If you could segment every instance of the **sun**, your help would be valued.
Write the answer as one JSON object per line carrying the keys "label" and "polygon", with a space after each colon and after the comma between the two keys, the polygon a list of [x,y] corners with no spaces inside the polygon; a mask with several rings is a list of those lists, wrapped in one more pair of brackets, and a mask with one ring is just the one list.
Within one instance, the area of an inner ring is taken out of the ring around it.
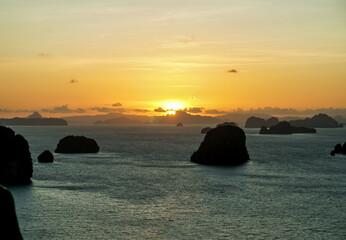
{"label": "sun", "polygon": [[174,112],[180,109],[183,109],[184,108],[184,104],[183,104],[180,102],[167,102],[163,104],[164,108],[168,110],[169,111],[174,111]]}
{"label": "sun", "polygon": [[176,111],[172,110],[170,110],[166,112],[170,115],[175,115]]}

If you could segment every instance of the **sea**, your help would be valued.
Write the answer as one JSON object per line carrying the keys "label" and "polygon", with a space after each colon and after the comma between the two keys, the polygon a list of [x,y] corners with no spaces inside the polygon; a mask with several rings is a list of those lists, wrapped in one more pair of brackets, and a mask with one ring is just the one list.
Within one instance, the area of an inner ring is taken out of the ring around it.
{"label": "sea", "polygon": [[[245,129],[247,147],[251,160],[244,165],[233,167],[211,166],[200,165],[190,162],[190,156],[197,150],[205,135],[199,132],[208,125],[186,125],[179,127],[172,125],[79,125],[39,127],[31,126],[10,126],[16,133],[24,136],[29,143],[34,169],[31,185],[8,187],[14,197],[19,225],[24,239],[69,239],[275,239],[346,239],[346,155],[329,156],[335,145],[346,141],[346,128],[318,129],[316,134],[273,135],[258,135],[259,129]],[[100,152],[93,154],[54,154],[54,163],[37,163],[37,156],[45,150],[54,151],[59,140],[68,135],[83,135],[96,140],[100,147]]]}

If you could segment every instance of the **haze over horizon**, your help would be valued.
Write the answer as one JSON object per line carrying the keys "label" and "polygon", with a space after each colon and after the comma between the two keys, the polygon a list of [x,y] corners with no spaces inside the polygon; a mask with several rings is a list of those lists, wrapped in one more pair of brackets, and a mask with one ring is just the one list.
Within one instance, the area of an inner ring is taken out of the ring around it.
{"label": "haze over horizon", "polygon": [[276,114],[289,115],[312,115],[312,109],[333,109],[338,113],[345,113],[346,105],[346,40],[345,15],[346,3],[340,0],[288,1],[260,0],[256,1],[224,0],[211,0],[162,1],[146,0],[112,1],[104,0],[96,1],[15,1],[3,0],[0,9],[1,50],[0,63],[0,117],[28,116],[32,111],[40,111],[46,116],[60,116],[94,114],[114,112],[149,115],[161,115],[181,109],[193,114],[214,115],[256,110],[260,112],[272,111]]}

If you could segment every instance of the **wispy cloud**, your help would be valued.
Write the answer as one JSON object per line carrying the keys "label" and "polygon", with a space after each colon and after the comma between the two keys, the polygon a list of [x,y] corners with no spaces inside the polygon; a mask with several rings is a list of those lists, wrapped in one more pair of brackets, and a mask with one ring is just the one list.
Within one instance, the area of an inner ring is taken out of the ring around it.
{"label": "wispy cloud", "polygon": [[49,53],[43,52],[41,52],[37,54],[41,57],[49,57],[53,56]]}
{"label": "wispy cloud", "polygon": [[47,108],[41,110],[42,112],[53,113],[84,113],[87,111],[81,108],[74,109],[70,109],[66,103],[66,105],[58,106],[51,109],[47,109]]}
{"label": "wispy cloud", "polygon": [[89,109],[92,110],[104,113],[115,112],[122,112],[127,111],[123,108],[117,108],[101,107],[93,107]]}
{"label": "wispy cloud", "polygon": [[208,109],[203,112],[206,114],[215,114],[216,115],[225,114],[229,113],[229,112],[217,110],[218,109]]}

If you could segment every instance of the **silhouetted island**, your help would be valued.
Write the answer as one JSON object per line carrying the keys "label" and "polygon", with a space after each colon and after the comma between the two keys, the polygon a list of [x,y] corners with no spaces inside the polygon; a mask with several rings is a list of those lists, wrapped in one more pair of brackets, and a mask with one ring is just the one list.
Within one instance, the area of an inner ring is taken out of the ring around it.
{"label": "silhouetted island", "polygon": [[14,201],[13,197],[10,191],[7,190],[7,189],[0,185],[0,224],[1,222],[0,229],[0,235],[1,239],[21,240],[23,239],[21,235],[17,219]]}
{"label": "silhouetted island", "polygon": [[322,128],[336,128],[340,127],[340,126],[336,120],[326,114],[319,113],[321,114],[316,115],[311,118],[307,118],[303,119],[289,121],[292,126],[299,127],[303,127]]}
{"label": "silhouetted island", "polygon": [[197,163],[209,165],[238,165],[242,164],[246,162],[250,159],[247,151],[246,144],[246,137],[244,132],[241,128],[234,126],[220,126],[209,131],[206,135],[198,150],[191,155],[191,161]]}
{"label": "silhouetted island", "polygon": [[279,123],[279,119],[275,117],[270,117],[270,118],[266,120],[258,117],[253,116],[247,119],[245,124],[245,128],[259,128],[263,127],[263,126],[268,128],[272,126],[276,125]]}
{"label": "silhouetted island", "polygon": [[179,124],[178,122],[176,126],[179,127],[183,127],[183,123],[179,122]]}
{"label": "silhouetted island", "polygon": [[67,123],[64,119],[56,118],[44,118],[38,113],[36,112],[32,114],[25,118],[19,118],[17,117],[9,119],[1,118],[0,120],[0,124],[7,125],[21,125],[26,126],[24,125],[35,126],[54,126],[67,125]]}
{"label": "silhouetted island", "polygon": [[12,185],[21,184],[27,184],[31,183],[31,179],[33,170],[31,154],[29,150],[29,146],[28,143],[24,137],[18,134],[16,135],[14,131],[8,127],[0,126],[0,152],[1,156],[0,161],[0,184],[8,184]]}
{"label": "silhouetted island", "polygon": [[259,134],[284,134],[303,133],[316,133],[316,130],[312,128],[301,127],[297,127],[291,126],[290,122],[284,121],[276,125],[271,127],[268,130],[267,128],[263,126],[260,130]]}
{"label": "silhouetted island", "polygon": [[93,139],[87,138],[83,136],[74,136],[70,135],[65,137],[60,140],[55,151],[57,153],[96,153],[99,151],[99,147],[95,140]]}
{"label": "silhouetted island", "polygon": [[54,157],[52,153],[48,150],[46,150],[40,154],[37,159],[38,159],[38,162],[43,163],[50,163],[54,161]]}
{"label": "silhouetted island", "polygon": [[102,121],[100,120],[93,123],[95,124],[143,124],[143,122],[135,119],[130,119],[126,117],[121,117],[117,118],[113,118],[106,120]]}
{"label": "silhouetted island", "polygon": [[262,128],[260,127],[265,126],[265,121],[264,119],[252,116],[253,117],[251,117],[247,119],[245,124],[245,128]]}
{"label": "silhouetted island", "polygon": [[333,156],[336,154],[346,154],[346,141],[341,147],[341,144],[337,144],[334,148],[333,152],[332,150],[330,154]]}

